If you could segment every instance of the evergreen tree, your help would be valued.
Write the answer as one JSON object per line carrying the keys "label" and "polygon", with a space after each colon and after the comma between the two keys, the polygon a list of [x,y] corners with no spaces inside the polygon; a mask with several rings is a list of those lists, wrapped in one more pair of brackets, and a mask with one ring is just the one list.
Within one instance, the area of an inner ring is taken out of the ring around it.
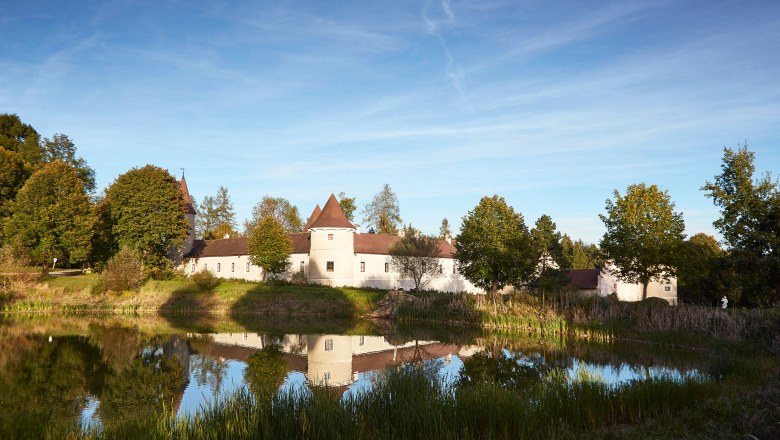
{"label": "evergreen tree", "polygon": [[548,215],[542,215],[536,222],[530,233],[537,263],[536,269],[531,281],[531,287],[543,294],[554,292],[569,283],[566,274],[570,267],[568,261],[564,256],[562,238],[561,233],[557,231],[556,225]]}
{"label": "evergreen tree", "polygon": [[601,248],[609,258],[613,260],[618,269],[618,278],[631,283],[640,283],[643,287],[642,299],[646,299],[648,282],[653,281],[667,280],[676,274],[676,264],[684,236],[684,222],[681,214],[673,211],[675,205],[666,191],[662,191],[655,185],[635,184],[628,187],[624,197],[615,189],[614,200],[607,199],[606,204],[607,215],[599,215],[607,230],[601,242]]}
{"label": "evergreen tree", "polygon": [[215,196],[205,196],[202,203],[198,206],[198,215],[196,218],[196,235],[201,238],[206,239],[217,239],[225,237],[227,235],[234,236],[239,234],[235,231],[236,225],[235,214],[233,204],[229,196],[227,188],[220,186]]}
{"label": "evergreen tree", "polygon": [[598,246],[594,244],[587,244],[581,239],[574,241],[565,233],[561,240],[562,252],[566,267],[570,269],[590,269],[604,267],[605,263]]}
{"label": "evergreen tree", "polygon": [[143,260],[146,268],[170,268],[169,251],[180,246],[186,236],[189,226],[185,218],[186,206],[177,180],[167,171],[152,165],[148,165],[142,168],[134,168],[118,177],[107,190],[100,208],[104,216],[103,221],[110,230],[107,235],[110,240],[108,247],[114,251],[122,247],[136,248]]}
{"label": "evergreen tree", "polygon": [[20,190],[11,208],[12,214],[5,227],[6,236],[13,242],[23,248],[33,262],[43,267],[45,273],[55,257],[63,264],[73,264],[83,262],[88,258],[94,220],[91,204],[77,170],[71,165],[55,160],[34,173]]}
{"label": "evergreen tree", "polygon": [[441,224],[439,232],[439,238],[442,239],[446,239],[447,237],[451,237],[452,235],[448,219],[444,218],[441,223]]}

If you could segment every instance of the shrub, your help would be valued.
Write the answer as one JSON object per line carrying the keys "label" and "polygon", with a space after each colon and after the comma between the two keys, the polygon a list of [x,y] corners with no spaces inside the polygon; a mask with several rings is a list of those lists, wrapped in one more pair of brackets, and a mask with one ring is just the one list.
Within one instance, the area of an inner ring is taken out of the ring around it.
{"label": "shrub", "polygon": [[291,275],[289,280],[291,284],[299,285],[303,285],[308,284],[308,279],[305,273],[301,271],[296,271]]}
{"label": "shrub", "polygon": [[143,270],[143,266],[140,258],[132,249],[124,248],[107,261],[106,267],[102,274],[102,278],[103,284],[107,290],[115,291],[134,290],[140,287],[145,278]]}
{"label": "shrub", "polygon": [[40,275],[36,269],[29,267],[29,261],[19,254],[8,244],[0,248],[0,291],[17,289],[27,287],[35,283]]}
{"label": "shrub", "polygon": [[206,269],[203,269],[195,273],[190,276],[190,280],[197,286],[200,291],[209,291],[214,289],[221,283],[221,279],[217,277],[210,271]]}

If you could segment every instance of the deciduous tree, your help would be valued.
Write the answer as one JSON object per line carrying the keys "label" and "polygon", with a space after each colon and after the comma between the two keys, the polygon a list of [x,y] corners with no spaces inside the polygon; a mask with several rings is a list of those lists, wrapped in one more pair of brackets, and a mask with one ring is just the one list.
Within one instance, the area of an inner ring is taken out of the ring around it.
{"label": "deciduous tree", "polygon": [[245,232],[247,235],[251,234],[251,230],[264,219],[269,218],[274,218],[284,229],[288,233],[296,233],[302,231],[304,223],[300,215],[298,208],[290,203],[286,198],[277,197],[263,196],[262,200],[252,209],[252,219],[245,222]]}
{"label": "deciduous tree", "polygon": [[499,290],[508,285],[518,285],[528,280],[536,266],[536,259],[528,230],[524,222],[523,216],[507,204],[503,197],[495,195],[491,197],[483,197],[477,206],[463,218],[463,226],[456,242],[456,259],[458,260],[460,273],[477,286],[490,291],[492,298],[497,299]]}
{"label": "deciduous tree", "polygon": [[357,208],[356,201],[355,197],[348,197],[345,192],[339,192],[339,203],[348,221],[353,222],[354,220],[354,213]]}
{"label": "deciduous tree", "polygon": [[569,283],[566,274],[570,267],[568,260],[564,257],[561,233],[557,231],[557,227],[549,215],[542,215],[536,222],[534,228],[530,230],[531,239],[537,261],[536,269],[530,283],[531,287],[543,294],[554,292]]}
{"label": "deciduous tree", "polygon": [[36,130],[31,126],[22,122],[18,116],[14,114],[0,114],[0,146],[7,150],[18,153],[21,160],[28,166],[32,166],[41,161],[42,153],[39,143],[40,136]]}
{"label": "deciduous tree", "polygon": [[601,249],[617,265],[619,278],[628,282],[642,284],[643,289],[642,299],[647,298],[647,286],[650,281],[667,280],[676,274],[676,263],[684,236],[684,223],[682,215],[673,211],[675,206],[667,192],[659,189],[656,185],[634,184],[627,188],[626,195],[622,196],[616,189],[614,193],[614,200],[606,199],[606,215],[599,215],[607,230],[601,242]]}
{"label": "deciduous tree", "polygon": [[72,264],[86,261],[90,250],[90,243],[94,221],[91,203],[76,169],[70,165],[56,160],[34,173],[20,190],[11,207],[12,214],[5,227],[6,236],[25,250],[35,264],[41,265],[47,271],[54,257],[64,264]]}
{"label": "deciduous tree", "polygon": [[714,182],[707,182],[702,188],[721,210],[721,218],[715,221],[714,225],[722,234],[730,252],[729,262],[733,265],[741,287],[743,301],[750,305],[766,305],[780,301],[780,185],[767,173],[759,178],[754,178],[755,168],[754,163],[755,155],[744,146],[734,150],[725,147],[721,174],[716,176]]}
{"label": "deciduous tree", "polygon": [[249,233],[249,258],[251,263],[260,267],[263,269],[263,279],[265,280],[267,273],[278,274],[286,271],[287,260],[292,252],[292,243],[287,232],[282,224],[273,217],[269,216],[261,219]]}
{"label": "deciduous tree", "polygon": [[48,163],[59,160],[74,167],[83,183],[86,191],[91,194],[95,189],[95,174],[93,169],[89,167],[84,159],[76,156],[76,147],[72,140],[67,136],[63,134],[55,134],[51,139],[45,138],[41,141],[42,158],[43,162]]}
{"label": "deciduous tree", "polygon": [[134,168],[118,177],[106,191],[101,207],[110,231],[111,249],[117,250],[121,247],[135,248],[143,260],[146,268],[165,268],[172,265],[168,257],[170,249],[178,248],[183,242],[189,227],[185,217],[186,207],[178,182],[168,171],[152,165],[139,168]]}
{"label": "deciduous tree", "polygon": [[405,228],[404,236],[391,245],[389,251],[391,268],[405,278],[412,278],[416,291],[423,288],[433,279],[442,275],[439,260],[441,253],[439,246],[439,241],[435,238],[423,235],[410,226]]}
{"label": "deciduous tree", "polygon": [[401,221],[399,203],[397,197],[388,184],[384,184],[383,189],[375,195],[370,203],[366,204],[363,211],[364,221],[368,227],[375,229],[376,232],[382,234],[396,234]]}

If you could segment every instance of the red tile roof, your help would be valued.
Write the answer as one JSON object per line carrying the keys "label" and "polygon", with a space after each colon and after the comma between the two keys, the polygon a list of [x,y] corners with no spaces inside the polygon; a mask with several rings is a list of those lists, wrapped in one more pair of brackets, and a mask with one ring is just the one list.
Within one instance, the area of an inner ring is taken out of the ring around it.
{"label": "red tile roof", "polygon": [[[212,240],[195,240],[191,251],[184,256],[186,258],[193,258],[231,256],[248,255],[248,237],[236,237],[231,238]],[[292,243],[293,253],[308,253],[310,249],[310,233],[295,233],[289,235]]]}
{"label": "red tile roof", "polygon": [[[400,236],[389,234],[355,234],[354,239],[354,253],[374,254],[387,255],[392,244],[399,240]],[[440,255],[443,258],[453,258],[456,249],[452,244],[448,243],[444,240],[438,240]]]}
{"label": "red tile roof", "polygon": [[308,232],[308,231],[311,226],[317,219],[321,213],[322,212],[320,206],[317,204],[314,209],[312,213],[306,223],[303,229],[304,232]]}
{"label": "red tile roof", "polygon": [[335,195],[331,194],[320,214],[310,227],[313,228],[344,228],[355,229],[355,226],[350,223],[346,217],[337,200]]}
{"label": "red tile roof", "polygon": [[567,276],[571,281],[570,286],[580,289],[598,289],[598,280],[600,272],[600,269],[576,269],[568,272]]}

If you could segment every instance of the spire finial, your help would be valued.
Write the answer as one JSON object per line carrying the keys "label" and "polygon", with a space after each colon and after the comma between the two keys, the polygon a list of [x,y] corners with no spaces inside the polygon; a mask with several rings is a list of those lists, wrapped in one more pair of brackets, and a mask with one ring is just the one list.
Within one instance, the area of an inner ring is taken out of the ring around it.
{"label": "spire finial", "polygon": [[184,170],[185,170],[184,168],[180,168],[182,174],[182,178],[184,178]]}

